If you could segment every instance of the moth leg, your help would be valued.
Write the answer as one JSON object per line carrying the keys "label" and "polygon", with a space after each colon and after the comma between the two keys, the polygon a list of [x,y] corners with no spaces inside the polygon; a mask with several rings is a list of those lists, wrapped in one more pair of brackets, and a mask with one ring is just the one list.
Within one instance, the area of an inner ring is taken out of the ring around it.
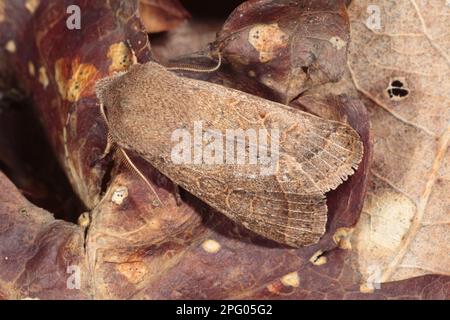
{"label": "moth leg", "polygon": [[146,185],[153,193],[157,201],[156,200],[157,205],[164,206],[164,204],[159,197],[156,191],[150,182],[136,166],[130,158],[127,153],[123,148],[118,147],[118,154],[121,160],[123,160],[125,165],[143,181]]}
{"label": "moth leg", "polygon": [[181,206],[182,205],[182,201],[180,193],[180,189],[178,185],[176,184],[174,184],[174,189],[173,191],[175,199],[177,206]]}

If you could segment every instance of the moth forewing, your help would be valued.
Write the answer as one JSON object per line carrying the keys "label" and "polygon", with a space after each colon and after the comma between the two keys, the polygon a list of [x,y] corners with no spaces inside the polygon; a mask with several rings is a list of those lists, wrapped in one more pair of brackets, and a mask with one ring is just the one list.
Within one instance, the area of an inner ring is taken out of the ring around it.
{"label": "moth forewing", "polygon": [[267,238],[296,247],[317,242],[325,231],[327,216],[325,192],[335,188],[354,172],[362,158],[363,148],[358,135],[351,127],[343,123],[325,120],[290,107],[222,86],[202,81],[180,77],[151,61],[147,64],[133,66],[128,73],[102,82],[97,87],[97,93],[101,102],[107,107],[109,127],[114,141],[121,147],[135,151],[174,182],[243,226]]}

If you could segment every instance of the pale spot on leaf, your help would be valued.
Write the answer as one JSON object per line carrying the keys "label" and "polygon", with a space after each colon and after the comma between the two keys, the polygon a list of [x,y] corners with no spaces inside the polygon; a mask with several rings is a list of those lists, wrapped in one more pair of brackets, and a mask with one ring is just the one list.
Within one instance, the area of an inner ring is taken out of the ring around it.
{"label": "pale spot on leaf", "polygon": [[282,284],[286,286],[297,287],[299,287],[300,283],[300,281],[299,276],[297,272],[292,272],[283,276],[281,279]]}
{"label": "pale spot on leaf", "polygon": [[251,45],[259,52],[259,58],[260,62],[264,63],[269,61],[273,59],[279,51],[280,49],[285,48],[288,44],[288,37],[279,27],[277,23],[272,24],[260,24],[256,25],[249,31],[248,40]]}
{"label": "pale spot on leaf", "polygon": [[39,70],[39,82],[43,85],[44,89],[48,87],[49,81],[46,70],[44,67],[40,67]]}
{"label": "pale spot on leaf", "polygon": [[205,240],[202,244],[202,247],[206,252],[211,253],[217,253],[221,248],[221,247],[220,243],[215,240],[211,239],[207,239],[209,240]]}
{"label": "pale spot on leaf", "polygon": [[340,249],[349,250],[353,249],[352,248],[350,238],[352,234],[353,230],[352,228],[347,228],[343,227],[338,229],[337,229],[333,237],[334,242],[337,244]]}
{"label": "pale spot on leaf", "polygon": [[327,263],[327,257],[323,256],[323,252],[324,251],[320,250],[316,252],[309,260],[311,263],[317,266],[323,265]]}
{"label": "pale spot on leaf", "polygon": [[411,221],[415,213],[416,207],[412,201],[403,195],[394,193],[386,193],[380,197],[371,197],[366,203],[363,211],[369,213],[370,217],[370,224],[366,225],[370,239],[366,239],[373,245],[373,250],[377,251],[392,250],[396,249],[401,243],[411,224]]}
{"label": "pale spot on leaf", "polygon": [[135,62],[135,58],[132,52],[124,42],[120,42],[111,45],[108,50],[107,56],[111,61],[109,68],[109,72],[125,71]]}
{"label": "pale spot on leaf", "polygon": [[40,1],[38,0],[27,0],[25,4],[26,9],[32,14],[34,13],[39,5]]}
{"label": "pale spot on leaf", "polygon": [[156,199],[155,199],[151,201],[152,205],[152,206],[156,208],[156,207],[160,207],[161,205],[160,201]]}
{"label": "pale spot on leaf", "polygon": [[332,45],[332,46],[338,50],[340,50],[345,47],[347,43],[339,37],[337,36],[335,36],[331,38],[330,37],[329,41]]}
{"label": "pale spot on leaf", "polygon": [[31,76],[35,76],[35,68],[34,64],[30,61],[28,63],[28,71],[30,75]]}
{"label": "pale spot on leaf", "polygon": [[79,224],[82,228],[86,228],[90,223],[90,217],[88,212],[85,212],[81,214],[78,219],[78,226]]}
{"label": "pale spot on leaf", "polygon": [[16,45],[14,41],[13,40],[9,40],[6,44],[5,47],[6,50],[11,53],[15,53],[16,51]]}
{"label": "pale spot on leaf", "polygon": [[96,75],[97,75],[97,69],[91,64],[80,63],[79,59],[77,58],[73,60],[68,60],[61,58],[56,61],[55,66],[55,78],[58,88],[59,93],[63,99],[73,102],[78,101],[84,92],[92,90]]}
{"label": "pale spot on leaf", "polygon": [[141,282],[144,278],[147,273],[148,273],[148,269],[144,262],[139,261],[135,261],[137,262],[129,262],[121,263],[116,266],[116,269],[131,283],[135,284]]}
{"label": "pale spot on leaf", "polygon": [[372,285],[368,284],[361,284],[359,289],[361,293],[368,293],[366,294],[373,293],[374,291],[374,287]]}
{"label": "pale spot on leaf", "polygon": [[121,205],[123,202],[128,196],[128,188],[124,186],[120,187],[118,187],[113,193],[111,199],[112,202],[118,205]]}
{"label": "pale spot on leaf", "polygon": [[150,229],[155,230],[159,230],[161,227],[161,223],[159,219],[155,218],[148,221],[148,225]]}

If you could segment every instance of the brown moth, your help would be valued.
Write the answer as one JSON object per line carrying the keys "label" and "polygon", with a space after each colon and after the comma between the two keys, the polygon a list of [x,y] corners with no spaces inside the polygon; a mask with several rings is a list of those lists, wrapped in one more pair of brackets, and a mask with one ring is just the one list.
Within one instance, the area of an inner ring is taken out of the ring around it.
{"label": "brown moth", "polygon": [[347,124],[322,119],[296,109],[236,90],[211,83],[178,76],[157,63],[151,62],[132,66],[129,72],[101,80],[97,85],[97,94],[101,103],[106,107],[110,138],[122,148],[136,152],[175,183],[238,223],[258,234],[281,243],[296,247],[316,243],[324,233],[327,219],[326,192],[336,188],[353,173],[362,158],[363,147],[358,134]]}

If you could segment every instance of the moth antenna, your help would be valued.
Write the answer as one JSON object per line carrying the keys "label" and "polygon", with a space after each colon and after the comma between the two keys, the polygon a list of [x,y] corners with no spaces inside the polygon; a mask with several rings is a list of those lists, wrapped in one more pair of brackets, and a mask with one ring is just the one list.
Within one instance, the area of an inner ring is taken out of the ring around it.
{"label": "moth antenna", "polygon": [[136,166],[132,161],[124,149],[119,147],[118,149],[120,154],[122,155],[125,160],[125,164],[129,169],[140,177],[154,194],[161,206],[165,206],[157,194],[155,190],[148,180]]}
{"label": "moth antenna", "polygon": [[165,68],[168,70],[175,71],[187,71],[205,73],[210,73],[216,71],[221,67],[222,61],[222,57],[220,52],[217,53],[218,57],[218,61],[217,65],[211,68],[205,69],[193,66],[194,65],[185,64],[187,65],[181,65],[173,67],[169,67]]}

